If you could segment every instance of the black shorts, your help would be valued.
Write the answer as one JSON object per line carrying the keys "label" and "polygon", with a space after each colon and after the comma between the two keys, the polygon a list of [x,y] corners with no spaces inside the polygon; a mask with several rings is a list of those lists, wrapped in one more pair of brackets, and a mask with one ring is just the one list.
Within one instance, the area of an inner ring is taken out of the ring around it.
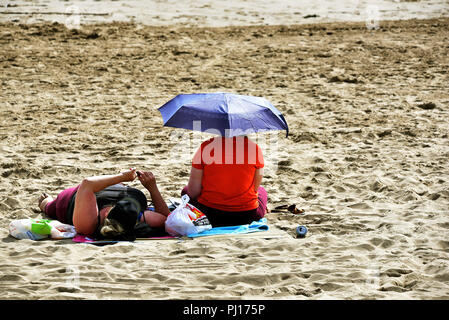
{"label": "black shorts", "polygon": [[209,207],[200,203],[197,201],[191,201],[191,203],[207,216],[208,219],[212,226],[212,227],[233,226],[248,224],[252,223],[253,221],[257,221],[261,219],[258,213],[258,210],[256,209],[245,211],[241,211],[235,212],[225,211]]}

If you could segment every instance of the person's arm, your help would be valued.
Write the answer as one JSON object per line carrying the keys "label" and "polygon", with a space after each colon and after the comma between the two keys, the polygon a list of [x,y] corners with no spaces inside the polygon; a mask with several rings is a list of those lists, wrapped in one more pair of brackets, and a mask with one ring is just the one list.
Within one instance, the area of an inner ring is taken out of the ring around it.
{"label": "person's arm", "polygon": [[203,170],[192,167],[191,168],[190,176],[187,188],[188,192],[188,196],[192,199],[197,199],[198,197],[201,193],[202,186]]}
{"label": "person's arm", "polygon": [[257,193],[263,177],[264,171],[263,169],[264,165],[264,161],[263,154],[261,149],[257,144],[256,146],[257,153],[256,156],[256,169],[254,179],[254,188],[256,193]]}
{"label": "person's arm", "polygon": [[130,169],[130,170],[119,174],[113,175],[106,175],[89,177],[84,179],[83,180],[80,186],[80,189],[85,188],[94,193],[102,190],[112,185],[118,184],[124,182],[129,182],[133,181],[136,177],[136,169]]}
{"label": "person's arm", "polygon": [[96,176],[83,179],[76,194],[73,215],[73,223],[78,233],[88,235],[93,234],[97,226],[98,220],[98,208],[95,193],[104,189],[109,186],[123,182],[129,182],[134,180],[136,176],[136,172],[135,169],[130,169],[129,171],[114,175],[110,175]]}
{"label": "person's arm", "polygon": [[263,168],[258,168],[260,169],[256,169],[254,179],[254,188],[256,192],[257,192],[262,180],[263,176]]}
{"label": "person's arm", "polygon": [[154,207],[154,211],[163,215],[167,216],[171,213],[159,190],[157,186],[155,177],[152,172],[147,172],[137,171],[138,177],[141,183],[150,193],[151,197]]}

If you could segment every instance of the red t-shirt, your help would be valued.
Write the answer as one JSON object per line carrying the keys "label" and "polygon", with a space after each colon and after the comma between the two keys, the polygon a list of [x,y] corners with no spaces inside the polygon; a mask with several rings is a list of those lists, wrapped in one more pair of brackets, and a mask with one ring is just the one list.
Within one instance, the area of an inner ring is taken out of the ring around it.
{"label": "red t-shirt", "polygon": [[192,162],[192,166],[197,169],[203,170],[202,185],[201,195],[197,198],[200,203],[212,208],[225,211],[244,211],[256,209],[258,206],[258,195],[254,188],[255,170],[264,167],[264,162],[262,152],[258,145],[246,137],[241,136],[229,138],[219,137],[210,139],[202,143],[195,155]]}

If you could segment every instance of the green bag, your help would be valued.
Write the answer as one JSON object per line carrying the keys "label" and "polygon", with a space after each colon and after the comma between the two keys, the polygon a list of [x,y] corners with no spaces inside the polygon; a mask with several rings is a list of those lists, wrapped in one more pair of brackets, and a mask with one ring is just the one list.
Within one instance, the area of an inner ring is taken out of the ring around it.
{"label": "green bag", "polygon": [[41,235],[50,235],[51,233],[52,226],[48,224],[52,221],[51,220],[45,219],[31,219],[31,232]]}

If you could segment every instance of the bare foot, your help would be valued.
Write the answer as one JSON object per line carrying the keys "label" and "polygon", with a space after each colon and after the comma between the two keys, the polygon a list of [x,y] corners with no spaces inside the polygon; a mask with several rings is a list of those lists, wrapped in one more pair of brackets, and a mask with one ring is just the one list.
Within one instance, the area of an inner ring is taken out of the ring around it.
{"label": "bare foot", "polygon": [[45,207],[47,203],[53,200],[53,198],[46,193],[42,193],[38,199],[38,205],[41,211],[45,213]]}

